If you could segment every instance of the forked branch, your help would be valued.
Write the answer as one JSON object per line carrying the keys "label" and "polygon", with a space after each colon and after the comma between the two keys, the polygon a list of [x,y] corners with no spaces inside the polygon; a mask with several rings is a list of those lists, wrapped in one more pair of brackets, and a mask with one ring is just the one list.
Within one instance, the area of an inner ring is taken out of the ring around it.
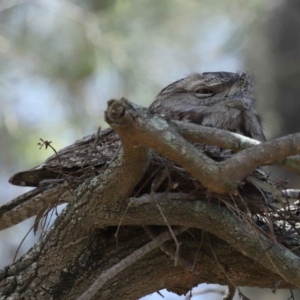
{"label": "forked branch", "polygon": [[[213,160],[185,140],[178,132],[179,123],[174,124],[163,119],[155,115],[152,115],[145,109],[134,104],[123,98],[121,100],[110,102],[111,107],[115,106],[120,111],[128,116],[123,120],[120,117],[118,126],[110,125],[116,130],[125,123],[131,135],[135,137],[137,143],[143,144],[161,154],[182,167],[196,178],[207,188],[211,191],[222,194],[231,193],[236,193],[239,183],[258,166],[272,164],[285,159],[289,156],[297,155],[300,151],[300,134],[295,134],[251,147],[251,149],[246,149],[219,163]],[[210,143],[209,137],[206,136],[206,142]]]}

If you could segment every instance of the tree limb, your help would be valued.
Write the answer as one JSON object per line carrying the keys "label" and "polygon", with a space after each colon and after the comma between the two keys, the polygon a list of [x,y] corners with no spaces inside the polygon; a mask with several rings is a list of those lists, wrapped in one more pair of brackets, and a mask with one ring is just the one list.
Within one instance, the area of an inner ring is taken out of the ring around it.
{"label": "tree limb", "polygon": [[[191,142],[197,142],[232,150],[236,152],[261,144],[261,142],[239,134],[215,128],[200,125],[196,124],[179,121],[172,121],[170,122],[176,124],[178,132],[186,139]],[[300,175],[300,155],[294,155],[296,156],[289,157],[275,161],[274,160],[274,164],[278,165],[286,169],[296,173]],[[290,135],[285,138],[293,139],[295,135]],[[299,150],[295,152],[299,153]],[[264,165],[267,162],[263,162]]]}
{"label": "tree limb", "polygon": [[[172,238],[172,237],[169,231],[165,231],[165,232],[160,234],[160,235],[131,254],[122,260],[112,267],[101,274],[87,291],[82,294],[77,300],[87,300],[91,299],[104,284],[110,279],[114,277],[123,270],[131,265],[151,251],[163,244],[166,241]],[[180,227],[182,228],[174,229],[173,231],[175,235],[179,234],[189,229],[185,227]]]}
{"label": "tree limb", "polygon": [[[133,115],[131,125],[126,119],[126,125],[130,129],[130,133],[134,135],[136,140],[151,148],[182,167],[195,177],[206,187],[213,192],[224,194],[229,193],[236,193],[238,185],[243,178],[249,174],[257,167],[262,165],[271,164],[288,156],[295,155],[300,152],[300,134],[295,134],[251,147],[251,149],[246,149],[237,153],[228,159],[219,163],[213,160],[185,140],[178,132],[176,126],[154,115],[145,115],[145,110],[136,105],[132,105],[124,98],[119,101],[114,102],[118,109]],[[235,172],[230,171],[235,169]]]}
{"label": "tree limb", "polygon": [[[212,160],[181,137],[174,125],[123,99],[119,101],[111,100],[105,117],[120,136],[123,147],[104,173],[89,180],[79,186],[72,201],[57,219],[53,226],[29,252],[14,264],[0,272],[0,295],[4,297],[15,296],[31,299],[48,299],[52,298],[71,299],[77,298],[92,285],[95,279],[142,246],[146,244],[145,235],[139,235],[136,241],[134,234],[123,229],[126,238],[118,250],[112,247],[110,229],[118,225],[127,205],[126,201],[142,177],[149,163],[151,148],[179,164],[199,179],[202,183],[215,192],[230,192],[235,190],[242,174],[247,171],[243,170],[237,175],[232,174],[244,167],[249,170],[262,162],[262,158],[253,156],[252,148],[241,151],[226,161],[219,163]],[[230,262],[230,280],[237,286],[245,282],[258,285],[256,272],[267,272],[263,279],[264,287],[271,286],[277,280],[282,280],[281,286],[296,287],[300,288],[300,258],[280,244],[274,244],[251,220],[246,214],[237,215],[225,207],[203,199],[196,200],[157,200],[170,226],[183,226],[203,229],[217,237],[234,252],[235,262]],[[151,269],[145,255],[139,263],[131,266],[136,270],[144,261],[146,269],[157,277],[157,270],[161,268],[165,278],[173,279],[172,283],[168,282],[161,283],[154,277],[152,287],[143,285],[138,296],[157,288],[170,287],[175,288],[176,279],[175,272],[182,280],[186,271],[174,267],[161,257],[158,251],[146,254],[152,257],[159,257],[158,264]],[[165,226],[165,222],[152,203],[129,208],[121,224],[131,229],[149,225]],[[280,139],[253,147],[256,154],[261,154],[270,163],[298,151],[298,136],[293,134],[292,138]],[[209,272],[218,274],[218,282],[228,284],[228,280],[219,273],[219,269],[208,250],[206,255],[212,259],[204,270],[205,261],[199,258],[197,272],[192,276],[197,276],[197,282],[214,281],[215,276],[209,277]],[[119,291],[128,291],[127,277],[134,276],[134,272],[124,270],[111,279],[96,293],[96,297],[103,299],[113,299],[105,286],[112,285],[120,287]],[[245,269],[237,275],[238,265],[243,258],[247,263],[242,265],[247,268],[247,281],[244,275]],[[179,292],[187,291],[187,280]],[[272,152],[273,145],[279,152],[278,156]],[[272,151],[271,155],[267,158],[264,151]],[[229,167],[236,167],[239,162],[238,170]],[[221,261],[219,252],[216,257]],[[188,248],[190,244],[181,244]],[[134,293],[130,298],[136,298]],[[252,263],[244,257],[250,258]],[[101,235],[96,231],[101,230]]]}

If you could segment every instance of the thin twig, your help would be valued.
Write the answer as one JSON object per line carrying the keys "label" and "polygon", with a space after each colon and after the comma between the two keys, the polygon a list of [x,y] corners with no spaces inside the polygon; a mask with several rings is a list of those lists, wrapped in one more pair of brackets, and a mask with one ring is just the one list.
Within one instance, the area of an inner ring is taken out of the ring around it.
{"label": "thin twig", "polygon": [[[196,270],[194,270],[194,265],[193,265],[188,261],[180,257],[178,259],[178,264],[186,270],[195,274],[198,275],[201,273]],[[175,260],[176,256],[176,254],[171,248],[166,245],[162,244],[160,247],[161,250],[167,255],[174,260]],[[157,236],[154,232],[151,226],[143,226],[143,228],[147,234],[151,237],[152,240],[154,240]]]}
{"label": "thin twig", "polygon": [[216,255],[214,250],[213,249],[210,241],[208,237],[207,236],[208,243],[212,253],[215,259],[221,270],[227,278],[231,285],[234,286],[235,286],[233,282],[230,278],[225,270],[220,263]]}
{"label": "thin twig", "polygon": [[129,208],[129,206],[126,206],[126,208],[120,219],[120,221],[119,221],[117,229],[114,236],[115,236],[116,240],[116,249],[118,249],[118,233],[121,226],[124,218]]}
{"label": "thin twig", "polygon": [[128,204],[128,206],[132,207],[136,207],[144,204],[153,203],[157,201],[179,200],[192,200],[200,198],[196,196],[188,193],[150,193],[152,194],[147,194],[137,198],[132,197],[127,200]]}
{"label": "thin twig", "polygon": [[169,175],[167,169],[165,169],[167,168],[163,169],[159,175],[159,176],[156,177],[151,186],[151,191],[152,193],[156,192],[163,182],[168,176]]}
{"label": "thin twig", "polygon": [[298,189],[284,189],[286,190],[281,190],[281,196],[286,198],[287,199],[292,199],[299,200],[300,198],[300,190]]}
{"label": "thin twig", "polygon": [[240,289],[241,288],[237,288],[238,290],[238,294],[240,298],[240,299],[245,300],[251,300],[243,294]]}
{"label": "thin twig", "polygon": [[189,300],[192,299],[193,296],[202,295],[210,293],[212,293],[224,295],[224,290],[222,290],[215,288],[208,288],[204,289],[195,290],[192,292],[188,293],[188,294],[185,299],[185,300]]}
{"label": "thin twig", "polygon": [[[151,251],[158,247],[163,243],[171,238],[170,231],[165,231],[156,238],[140,248],[110,268],[101,273],[101,274],[87,291],[86,291],[76,300],[90,300],[99,290],[105,283],[114,277],[122,271],[137,261]],[[187,227],[181,227],[172,231],[176,235],[181,233],[187,230]]]}
{"label": "thin twig", "polygon": [[179,255],[180,244],[177,239],[175,234],[174,234],[173,230],[164,214],[161,208],[161,207],[158,202],[155,202],[156,205],[162,217],[170,232],[175,243],[176,247],[175,257],[174,261],[174,265],[176,266],[178,265],[178,261]]}
{"label": "thin twig", "polygon": [[229,284],[227,288],[226,292],[223,298],[223,300],[233,300],[234,296],[235,296],[236,288],[236,287],[230,284]]}
{"label": "thin twig", "polygon": [[100,125],[97,129],[96,136],[95,135],[95,140],[89,154],[83,163],[82,164],[81,166],[83,169],[90,156],[92,156],[92,154],[98,143],[100,135],[101,130],[101,126]]}
{"label": "thin twig", "polygon": [[13,259],[13,262],[15,262],[15,260],[20,249],[20,248],[29,234],[31,230],[32,230],[34,225],[33,224],[29,230],[28,230],[26,234],[23,238],[19,244],[19,245],[15,253],[15,255]]}
{"label": "thin twig", "polygon": [[116,158],[117,157],[122,146],[122,144],[119,144],[119,145],[116,152],[112,158],[108,163],[107,161],[107,165],[110,165]]}
{"label": "thin twig", "polygon": [[60,169],[60,173],[64,178],[68,184],[67,188],[72,195],[74,195],[73,191],[69,188],[71,185],[66,175],[64,174],[62,164],[59,156],[57,151],[56,150],[51,144],[53,142],[49,141],[45,141],[41,138],[39,139],[43,142],[42,143],[38,143],[39,147],[40,145],[40,150],[44,145],[46,150],[49,147],[53,150],[58,160],[59,167]]}

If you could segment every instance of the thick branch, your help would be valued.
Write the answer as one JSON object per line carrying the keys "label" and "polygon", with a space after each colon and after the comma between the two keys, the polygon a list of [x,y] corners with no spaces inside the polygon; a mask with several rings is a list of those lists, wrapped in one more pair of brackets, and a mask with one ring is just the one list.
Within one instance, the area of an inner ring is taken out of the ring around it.
{"label": "thick branch", "polygon": [[[224,163],[224,168],[223,172],[224,176],[227,176],[230,181],[240,181],[249,174],[256,167],[263,165],[269,165],[277,162],[284,159],[289,156],[296,155],[300,152],[300,134],[294,134],[263,143],[244,150],[237,153],[228,159]],[[235,170],[235,172],[231,172],[231,170]]]}
{"label": "thick branch", "polygon": [[[161,245],[166,241],[172,238],[170,232],[166,231],[167,232],[162,233],[157,237],[134,252],[122,260],[112,267],[101,274],[89,289],[78,298],[78,300],[87,300],[91,299],[104,284],[119,273],[144,256],[148,253]],[[174,231],[174,234],[178,234],[184,232],[189,228],[182,227]]]}
{"label": "thick branch", "polygon": [[[129,135],[128,136],[118,157],[111,163],[110,167],[102,174],[83,184],[77,189],[76,194],[72,202],[57,219],[53,228],[50,229],[30,252],[20,260],[2,272],[1,276],[0,290],[3,295],[9,295],[16,292],[21,298],[32,299],[49,299],[44,294],[53,294],[60,293],[61,288],[56,288],[60,285],[62,272],[70,273],[70,264],[77,268],[80,263],[80,256],[85,252],[86,244],[95,225],[89,216],[93,214],[99,215],[106,211],[105,219],[109,219],[109,210],[112,209],[121,213],[120,207],[125,205],[124,199],[129,197],[133,189],[142,177],[148,166],[150,158],[149,153],[149,149],[143,146],[132,143]],[[81,294],[89,287],[91,278],[87,277],[81,280],[79,285],[73,288]],[[107,114],[111,122],[118,124],[119,113],[110,106],[111,110]],[[118,132],[126,131],[126,126],[123,126]],[[127,116],[122,115],[122,120],[126,120]],[[23,278],[21,281],[16,278]],[[66,294],[63,298],[68,298]]]}
{"label": "thick branch", "polygon": [[[114,100],[117,105],[123,109],[119,108],[129,115],[132,115],[131,122],[127,119],[123,119],[131,135],[135,138],[137,143],[141,143],[161,154],[177,164],[182,166],[205,186],[213,191],[220,192],[235,190],[236,186],[226,182],[220,182],[218,163],[213,160],[189,143],[177,132],[176,127],[158,116],[150,114],[147,110],[139,106],[130,104],[126,99],[122,98],[120,101]],[[116,131],[119,127],[115,127],[114,124],[110,124]]]}
{"label": "thick branch", "polygon": [[171,123],[175,124],[178,131],[184,138],[191,142],[209,144],[207,145],[217,146],[226,149],[230,149],[236,152],[259,144],[261,143],[258,141],[242,135],[224,130],[186,122],[180,121],[171,121]]}
{"label": "thick branch", "polygon": [[[152,225],[165,226],[165,222],[154,205],[144,205],[129,209],[123,219],[123,213],[126,207],[126,199],[132,195],[132,191],[143,175],[148,165],[150,147],[182,166],[213,190],[221,192],[235,190],[237,183],[227,174],[222,174],[226,167],[226,162],[218,163],[208,158],[178,134],[175,126],[158,117],[149,114],[147,110],[123,101],[110,101],[106,117],[122,139],[123,147],[118,156],[104,173],[81,185],[77,190],[74,198],[60,217],[56,220],[55,224],[29,253],[13,265],[6,268],[0,275],[1,296],[11,295],[31,299],[47,299],[51,298],[72,299],[80,295],[106,270],[117,263],[113,260],[125,258],[149,240],[137,240],[136,243],[130,243],[134,236],[127,235],[121,253],[110,245],[109,251],[106,237],[109,236],[109,226],[117,226],[122,221],[122,225]],[[300,259],[283,246],[275,244],[258,230],[254,226],[245,216],[242,220],[224,207],[220,207],[206,201],[169,200],[171,201],[158,201],[170,225],[202,228],[234,246],[239,252],[258,263],[252,266],[256,270],[262,266],[270,271],[270,282],[264,281],[266,285],[271,286],[274,279],[282,279],[284,286],[300,287]],[[123,284],[125,291],[129,289],[128,284],[120,279],[126,279],[126,274],[133,274],[129,272],[110,279],[107,285],[119,286]],[[243,155],[249,156],[247,163],[256,164],[261,161],[252,158],[250,148],[229,163],[235,165]],[[104,286],[97,294],[102,299],[112,299]],[[296,139],[290,147],[292,151],[298,148]],[[264,151],[263,145],[257,145],[255,151]],[[149,269],[147,260],[144,265],[134,267]],[[277,146],[281,149],[286,141],[284,141]],[[104,228],[99,235],[97,232],[98,228]],[[242,274],[239,279],[233,278],[236,282],[243,279]],[[280,150],[280,156],[287,153]],[[273,155],[269,160],[278,159]],[[174,273],[179,269],[171,269]],[[157,283],[156,287],[164,287]],[[233,269],[237,268],[234,261]],[[199,269],[200,274],[206,274]],[[202,281],[204,277],[197,280]]]}
{"label": "thick branch", "polygon": [[[179,225],[189,227],[195,227],[204,229],[232,245],[241,253],[262,265],[267,269],[274,273],[279,275],[284,280],[293,284],[300,288],[300,258],[281,245],[274,243],[257,229],[250,219],[246,222],[245,217],[241,219],[226,209],[205,201],[183,201],[174,200],[169,202],[163,201],[159,202],[170,225],[174,226]],[[123,225],[166,225],[154,206],[150,205],[145,205],[130,209],[126,214],[122,222]],[[103,227],[117,225],[119,218],[120,217],[111,212],[109,220],[103,220],[100,213],[99,220],[99,226]]]}
{"label": "thick branch", "polygon": [[[171,122],[177,125],[177,129],[180,134],[190,142],[197,142],[232,150],[236,152],[255,146],[260,144],[260,142],[242,135],[219,129],[180,121],[173,121]],[[273,163],[293,172],[300,174],[300,155],[295,155],[297,156],[289,157],[275,161]],[[295,135],[291,135],[286,137],[293,139]]]}
{"label": "thick branch", "polygon": [[[16,224],[36,214],[45,206],[52,202],[56,202],[59,197],[65,202],[71,200],[71,195],[67,196],[68,191],[64,191],[64,185],[61,188],[54,191],[48,190],[35,196],[34,193],[38,193],[40,188],[32,191],[19,197],[10,203],[3,205],[0,209],[0,230]],[[177,131],[190,142],[199,142],[235,151],[239,151],[261,143],[241,135],[218,129],[179,121],[171,121],[176,127]],[[259,147],[254,154],[260,156],[260,160],[255,162],[251,157],[252,149],[241,155],[250,156],[250,158],[241,158],[248,166],[241,168],[239,156],[228,163],[227,168],[222,173],[226,173],[228,169],[235,168],[236,164],[239,168],[235,170],[234,178],[229,179],[234,182],[238,182],[245,176],[258,164],[265,164],[265,158],[269,159],[269,155],[261,156],[260,154],[263,150]],[[273,160],[274,163],[294,172],[300,174],[300,156],[293,156],[277,161]],[[272,145],[277,142],[271,141],[270,144],[271,151],[274,151]],[[289,139],[295,135],[287,137],[286,143],[289,144]],[[130,141],[124,135],[123,142]],[[287,147],[289,154],[292,147]],[[221,181],[218,175],[216,181]],[[116,124],[116,130],[118,131],[117,127],[122,128]],[[143,115],[148,118],[146,113]],[[141,112],[141,108],[139,108],[139,113]],[[282,147],[287,146],[284,143]],[[249,159],[248,163],[245,162]],[[26,208],[29,207],[30,211]],[[286,152],[283,156],[287,154]]]}
{"label": "thick branch", "polygon": [[[115,102],[121,110],[132,116],[132,123],[129,123],[129,119],[124,120],[124,124],[130,129],[130,133],[141,143],[153,149],[177,164],[181,165],[186,170],[199,180],[205,187],[214,192],[223,194],[228,193],[236,193],[237,187],[241,180],[257,167],[263,165],[270,164],[283,159],[291,155],[295,155],[300,152],[300,134],[295,134],[279,139],[254,146],[250,149],[246,149],[234,155],[225,161],[218,163],[208,157],[202,152],[186,141],[178,132],[175,125],[168,122],[154,115],[147,114],[146,110],[136,105],[132,106],[125,98]],[[113,128],[116,128],[111,124]]]}

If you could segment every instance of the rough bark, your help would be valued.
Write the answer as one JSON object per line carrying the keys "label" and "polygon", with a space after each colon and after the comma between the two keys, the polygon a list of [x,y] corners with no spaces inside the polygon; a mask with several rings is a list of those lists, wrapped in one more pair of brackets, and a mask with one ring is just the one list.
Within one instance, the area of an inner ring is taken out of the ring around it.
{"label": "rough bark", "polygon": [[[174,266],[174,261],[158,248],[148,253],[138,260],[132,260],[130,265],[115,276],[109,279],[92,299],[136,299],[162,288],[166,288],[180,294],[185,293],[194,286],[202,282],[217,283],[233,286],[273,287],[280,280],[280,288],[300,288],[300,258],[288,249],[300,244],[296,236],[291,247],[285,239],[285,246],[277,242],[273,235],[264,232],[247,214],[210,200],[210,196],[213,192],[220,200],[232,192],[236,193],[245,176],[249,175],[253,169],[263,164],[282,163],[287,156],[299,154],[300,146],[299,134],[260,144],[242,151],[225,161],[217,162],[207,157],[188,142],[178,132],[188,129],[178,129],[180,124],[168,122],[148,112],[148,110],[132,104],[123,99],[109,102],[106,118],[109,123],[118,133],[122,142],[122,149],[105,173],[87,181],[78,187],[71,202],[51,227],[28,253],[0,272],[0,291],[1,299],[77,299],[106,271],[113,267],[118,268],[124,259],[152,240],[141,226],[151,225],[156,236],[166,230],[166,224],[154,203],[158,203],[169,224],[175,228],[179,226],[190,227],[188,231],[177,236],[181,244],[179,266]],[[185,168],[209,190],[207,194],[197,195],[196,199],[177,200],[161,199],[155,202],[129,208],[125,213],[128,199],[146,171],[150,160],[150,148]],[[171,238],[165,245],[170,253],[176,252],[174,242]],[[118,224],[122,225],[115,238]],[[242,139],[234,135],[240,141],[238,145],[243,145]],[[249,139],[247,146],[251,144]]]}

